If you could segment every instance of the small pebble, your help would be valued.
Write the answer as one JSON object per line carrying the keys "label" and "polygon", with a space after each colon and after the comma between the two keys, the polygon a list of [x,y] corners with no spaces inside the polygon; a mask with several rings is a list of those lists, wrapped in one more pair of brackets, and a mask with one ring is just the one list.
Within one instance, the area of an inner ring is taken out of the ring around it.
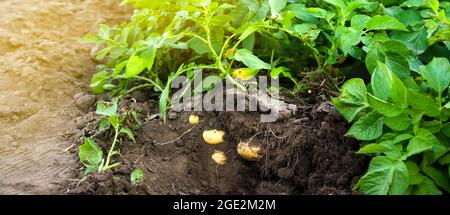
{"label": "small pebble", "polygon": [[192,161],[197,162],[199,161],[199,159],[197,155],[196,154],[192,154],[191,159],[192,157]]}
{"label": "small pebble", "polygon": [[198,189],[194,190],[194,192],[195,195],[200,195],[201,193],[202,192]]}
{"label": "small pebble", "polygon": [[168,114],[168,118],[172,120],[174,120],[178,118],[178,113],[173,111],[170,111]]}
{"label": "small pebble", "polygon": [[77,99],[75,104],[80,110],[84,112],[88,112],[90,107],[92,107],[94,104],[96,100],[96,97],[93,95],[84,95],[82,96],[81,96]]}

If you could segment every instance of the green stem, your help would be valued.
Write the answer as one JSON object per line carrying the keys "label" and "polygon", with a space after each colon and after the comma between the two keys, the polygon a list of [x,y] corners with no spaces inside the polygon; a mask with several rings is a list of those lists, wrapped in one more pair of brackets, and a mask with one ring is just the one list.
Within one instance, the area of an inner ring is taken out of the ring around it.
{"label": "green stem", "polygon": [[239,89],[244,92],[247,92],[247,88],[241,84],[228,74],[227,74],[226,78],[234,85]]}
{"label": "green stem", "polygon": [[120,163],[116,163],[108,166],[105,166],[103,169],[103,171],[107,171],[107,170],[111,169],[120,165]]}
{"label": "green stem", "polygon": [[108,153],[106,162],[104,166],[103,171],[104,171],[111,168],[109,165],[112,155],[112,154],[114,151],[115,146],[118,141],[117,141],[119,134],[119,129],[118,129],[119,127],[118,126],[115,130],[115,134],[113,142],[111,147]]}
{"label": "green stem", "polygon": [[132,88],[128,90],[126,94],[128,95],[129,94],[138,90],[149,87],[153,86],[153,84],[141,84],[143,85],[139,85]]}
{"label": "green stem", "polygon": [[[136,77],[132,77],[134,78],[148,82],[154,86],[159,90],[160,90],[162,93],[163,89],[159,84],[152,80],[141,76],[134,76]],[[127,78],[123,75],[117,75],[119,76],[114,76],[118,79],[129,79]]]}

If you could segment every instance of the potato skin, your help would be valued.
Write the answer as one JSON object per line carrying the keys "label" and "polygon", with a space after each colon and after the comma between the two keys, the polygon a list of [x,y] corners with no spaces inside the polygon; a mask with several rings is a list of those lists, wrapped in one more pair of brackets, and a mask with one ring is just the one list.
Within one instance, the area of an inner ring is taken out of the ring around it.
{"label": "potato skin", "polygon": [[215,150],[215,153],[210,157],[219,165],[224,165],[226,163],[227,159],[227,158],[224,152],[219,150]]}
{"label": "potato skin", "polygon": [[190,115],[189,118],[189,123],[192,125],[197,125],[199,123],[199,119],[200,120],[198,115]]}
{"label": "potato skin", "polygon": [[213,129],[215,130],[205,130],[203,133],[203,138],[206,143],[212,145],[220,144],[224,142],[225,131],[224,133],[224,131]]}
{"label": "potato skin", "polygon": [[261,149],[260,146],[255,145],[251,145],[247,143],[243,142],[240,142],[237,147],[237,151],[240,156],[246,160],[251,161],[258,161],[262,156],[260,153]]}

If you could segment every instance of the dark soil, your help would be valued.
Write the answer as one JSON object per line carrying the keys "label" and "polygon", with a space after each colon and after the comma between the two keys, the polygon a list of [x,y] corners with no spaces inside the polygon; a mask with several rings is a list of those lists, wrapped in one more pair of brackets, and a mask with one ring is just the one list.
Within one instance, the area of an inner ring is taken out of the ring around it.
{"label": "dark soil", "polygon": [[[137,101],[130,106],[138,110],[144,117],[142,128],[136,132],[137,144],[125,141],[120,146],[122,165],[111,172],[90,175],[83,179],[81,164],[79,170],[73,173],[73,178],[80,179],[69,182],[64,191],[71,194],[235,194],[316,194],[324,195],[335,194],[354,194],[351,189],[367,168],[368,161],[364,157],[355,154],[358,144],[354,139],[343,137],[348,127],[346,123],[326,100],[319,97],[313,101],[314,105],[299,106],[294,115],[274,123],[260,123],[259,113],[229,112],[199,112],[201,122],[179,140],[163,145],[159,144],[176,139],[192,127],[188,122],[189,112],[178,113],[172,112],[166,126],[154,114],[158,113],[157,103],[136,95]],[[241,141],[248,141],[253,137],[252,144],[259,144],[264,150],[264,156],[257,163],[244,160],[236,153],[236,145]],[[96,115],[92,113],[77,120],[81,131],[72,138],[81,145],[82,135],[92,135],[96,125]],[[205,145],[202,136],[202,132],[208,129],[220,129],[226,131],[226,140],[222,145]],[[132,186],[130,182],[130,173],[136,168],[141,168],[145,174],[145,181],[140,186]],[[229,159],[225,165],[219,166],[210,158],[215,150],[223,150]],[[99,135],[95,138],[104,146],[105,140],[109,141],[106,135]],[[72,150],[75,157],[78,152],[77,147]]]}

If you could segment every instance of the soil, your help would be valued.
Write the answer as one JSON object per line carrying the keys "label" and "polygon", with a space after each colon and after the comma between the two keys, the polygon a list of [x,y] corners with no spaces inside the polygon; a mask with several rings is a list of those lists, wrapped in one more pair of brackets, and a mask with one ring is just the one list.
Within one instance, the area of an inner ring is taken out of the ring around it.
{"label": "soil", "polygon": [[87,95],[89,79],[96,65],[90,55],[91,45],[77,42],[84,34],[96,32],[100,23],[118,24],[129,19],[130,9],[116,6],[120,0],[0,0],[0,189],[0,194],[46,194],[58,189],[70,172],[77,164],[71,155],[64,152],[72,143],[65,140],[65,132],[75,130],[74,117],[85,114],[95,101],[95,96]]}
{"label": "soil", "polygon": [[[300,194],[339,195],[356,194],[350,190],[367,168],[367,161],[364,157],[354,154],[359,145],[353,139],[342,137],[348,128],[345,122],[326,99],[319,97],[309,105],[300,106],[293,116],[287,116],[274,123],[261,123],[259,113],[239,112],[201,112],[195,113],[183,112],[179,113],[173,112],[169,113],[171,119],[164,126],[161,120],[155,117],[158,113],[157,103],[150,99],[146,99],[126,105],[136,108],[145,118],[141,129],[137,131],[137,145],[127,140],[120,145],[122,166],[108,173],[94,174],[84,177],[81,170],[74,172],[72,178],[79,178],[80,180],[69,183],[65,192],[71,194],[175,194],[179,195],[190,194]],[[236,152],[236,145],[241,141],[250,142],[263,148],[264,154],[260,160],[255,162],[243,160]],[[88,125],[73,137],[76,143],[81,144],[83,135],[94,135],[98,120],[93,114],[79,119]],[[203,130],[218,129],[226,132],[225,143],[218,145],[207,145],[202,138]],[[130,182],[130,173],[136,168],[142,169],[145,174],[145,181],[138,186],[132,186]],[[224,151],[228,159],[226,165],[218,165],[210,158],[216,149]],[[198,114],[201,119],[200,123],[192,128],[187,119],[192,114]],[[102,146],[111,140],[107,134],[97,138]],[[77,151],[73,150],[75,157]]]}

